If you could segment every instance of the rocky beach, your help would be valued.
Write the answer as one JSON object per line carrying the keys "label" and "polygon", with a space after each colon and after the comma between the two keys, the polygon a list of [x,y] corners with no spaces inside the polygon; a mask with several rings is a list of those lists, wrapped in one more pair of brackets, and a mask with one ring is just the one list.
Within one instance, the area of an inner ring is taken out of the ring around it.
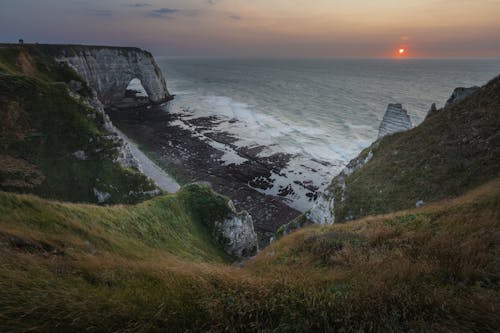
{"label": "rocky beach", "polygon": [[[281,197],[268,195],[260,192],[268,188],[273,183],[272,174],[283,174],[282,170],[288,165],[290,155],[280,153],[265,157],[259,156],[259,152],[266,147],[239,147],[233,144],[237,140],[227,132],[211,132],[210,129],[221,120],[213,117],[186,119],[179,114],[166,112],[163,106],[151,106],[134,108],[107,110],[112,122],[160,165],[185,183],[202,182],[209,184],[214,190],[231,198],[237,210],[247,210],[253,218],[256,231],[261,245],[266,245],[278,227],[299,216],[300,212],[287,205],[283,198],[287,196],[290,187],[282,187]],[[311,198],[316,196],[316,188],[310,187]],[[214,143],[220,145],[219,149],[214,148]],[[238,160],[238,164],[233,163]]]}

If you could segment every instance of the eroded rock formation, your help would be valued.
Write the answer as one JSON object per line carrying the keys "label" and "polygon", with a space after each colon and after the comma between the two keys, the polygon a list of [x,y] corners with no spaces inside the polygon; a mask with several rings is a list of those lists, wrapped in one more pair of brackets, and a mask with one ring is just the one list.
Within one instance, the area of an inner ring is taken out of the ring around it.
{"label": "eroded rock formation", "polygon": [[361,168],[373,158],[373,152],[371,149],[378,147],[378,141],[372,145],[370,150],[367,150],[366,154],[361,154],[357,157],[349,162],[347,166],[333,179],[327,190],[322,193],[307,215],[307,219],[317,224],[333,224],[335,221],[335,193],[340,193],[338,200],[342,203],[346,196],[347,187],[346,185],[345,178]]}
{"label": "eroded rock formation", "polygon": [[467,88],[463,87],[459,87],[455,88],[452,94],[445,104],[445,106],[447,106],[458,103],[459,102],[470,96],[480,89],[479,87],[475,86]]}
{"label": "eroded rock formation", "polygon": [[387,135],[407,130],[412,128],[412,124],[409,116],[406,110],[402,106],[402,105],[398,103],[396,104],[389,104],[385,113],[381,124],[379,128],[378,139]]}
{"label": "eroded rock formation", "polygon": [[228,205],[231,211],[230,216],[221,222],[216,222],[214,230],[215,237],[224,248],[225,252],[235,257],[241,258],[250,257],[256,254],[258,249],[257,236],[255,232],[252,217],[247,211],[237,212],[232,201],[228,201]]}
{"label": "eroded rock formation", "polygon": [[70,45],[66,46],[60,45],[45,46],[58,61],[67,63],[96,91],[99,99],[106,107],[122,105],[126,97],[126,91],[129,84],[133,79],[139,79],[147,94],[148,98],[147,102],[156,103],[162,103],[172,98],[167,89],[165,80],[160,69],[153,57],[149,52],[136,48]]}

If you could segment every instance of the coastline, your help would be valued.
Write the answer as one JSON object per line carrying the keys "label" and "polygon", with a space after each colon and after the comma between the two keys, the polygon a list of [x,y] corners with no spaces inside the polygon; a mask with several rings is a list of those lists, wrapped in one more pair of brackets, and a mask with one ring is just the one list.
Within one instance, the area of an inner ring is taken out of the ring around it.
{"label": "coastline", "polygon": [[[224,150],[213,148],[213,141],[223,146],[229,146],[236,139],[229,134],[221,132],[210,135],[211,145],[207,141],[207,137],[177,125],[179,121],[187,121],[181,119],[180,115],[167,112],[159,106],[144,107],[112,110],[106,110],[114,125],[129,138],[138,144],[146,154],[157,156],[162,167],[166,165],[188,182],[203,182],[209,184],[216,192],[224,194],[232,199],[237,210],[246,210],[251,214],[254,220],[255,229],[259,236],[260,245],[266,245],[279,227],[300,215],[299,211],[287,205],[284,198],[263,194],[256,189],[260,186],[265,186],[271,177],[273,172],[280,172],[289,162],[290,156],[285,154],[276,154],[266,157],[261,157],[257,155],[263,147],[256,147],[251,150],[247,147],[235,148],[239,157],[244,156],[245,161],[240,164],[230,163],[230,160],[223,160]],[[202,128],[209,128],[218,120],[213,117],[192,119]],[[262,184],[254,181],[261,178]]]}
{"label": "coastline", "polygon": [[129,138],[120,130],[114,125],[114,130],[118,135],[125,143],[128,146],[133,157],[138,161],[140,170],[142,173],[155,182],[155,183],[160,189],[169,193],[176,193],[180,188],[180,186],[176,180],[170,175],[166,172],[145,154],[139,148],[136,143]]}

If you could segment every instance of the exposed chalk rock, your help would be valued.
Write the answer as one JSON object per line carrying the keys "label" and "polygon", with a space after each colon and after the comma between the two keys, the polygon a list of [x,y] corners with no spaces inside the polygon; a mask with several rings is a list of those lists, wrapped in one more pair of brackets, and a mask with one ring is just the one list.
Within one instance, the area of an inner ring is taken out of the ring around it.
{"label": "exposed chalk rock", "polygon": [[[445,107],[447,107],[457,103],[461,101],[470,96],[480,89],[479,87],[475,86],[467,88],[461,87],[459,87],[455,88],[452,94],[445,104]],[[441,109],[439,110],[435,107],[435,103],[433,103],[430,109],[427,114],[426,118],[439,112]]]}
{"label": "exposed chalk rock", "polygon": [[311,209],[307,214],[307,218],[315,223],[320,224],[334,224],[334,216],[333,212],[334,204],[334,197],[329,191],[325,191],[320,195]]}
{"label": "exposed chalk rock", "polygon": [[457,103],[461,101],[470,96],[480,89],[479,87],[475,86],[467,88],[463,87],[461,87],[455,88],[451,96],[450,97],[447,101],[445,106],[449,106]]}
{"label": "exposed chalk rock", "polygon": [[415,205],[417,207],[421,207],[425,205],[425,202],[422,200],[418,200]]}
{"label": "exposed chalk rock", "polygon": [[[335,221],[335,216],[334,212],[335,200],[334,191],[340,191],[340,202],[344,201],[346,195],[347,187],[345,182],[345,178],[365,165],[373,158],[373,150],[371,150],[364,156],[359,156],[349,162],[347,166],[333,179],[327,190],[320,194],[316,202],[308,213],[307,219],[317,224],[333,224]],[[376,142],[372,147],[372,149],[377,147],[378,143]]]}
{"label": "exposed chalk rock", "polygon": [[76,159],[81,160],[87,160],[87,156],[85,152],[86,151],[80,150],[73,152],[72,154]]}
{"label": "exposed chalk rock", "polygon": [[226,253],[239,258],[243,258],[250,257],[256,254],[258,250],[257,235],[254,230],[253,220],[250,214],[245,211],[241,212],[237,212],[232,201],[228,201],[228,205],[231,211],[230,216],[221,222],[216,222],[214,228],[214,235],[217,241],[222,244]]}
{"label": "exposed chalk rock", "polygon": [[93,188],[93,191],[97,199],[98,203],[104,203],[110,199],[111,198],[111,194],[107,192],[97,190],[96,188]]}
{"label": "exposed chalk rock", "polygon": [[50,45],[46,46],[59,62],[65,62],[71,67],[97,92],[99,100],[107,107],[119,105],[125,98],[127,87],[133,79],[139,79],[151,103],[162,103],[172,98],[167,89],[165,80],[155,60],[149,52],[136,48],[71,45]]}
{"label": "exposed chalk rock", "polygon": [[70,91],[70,95],[84,104],[88,107],[93,109],[97,112],[102,115],[103,125],[108,133],[105,137],[105,139],[112,141],[116,144],[118,154],[115,161],[124,167],[136,169],[155,182],[159,188],[170,193],[174,193],[178,191],[180,187],[178,183],[169,175],[148,158],[143,152],[120,131],[114,126],[109,117],[105,112],[103,104],[99,100],[95,91],[92,89],[93,97],[84,97]]}
{"label": "exposed chalk rock", "polygon": [[382,121],[379,128],[378,138],[381,138],[387,135],[411,129],[413,127],[409,116],[406,110],[402,106],[402,105],[398,103],[396,104],[389,104],[385,113]]}
{"label": "exposed chalk rock", "polygon": [[126,89],[126,93],[130,94],[132,96],[130,97],[141,98],[147,98],[149,97],[140,80],[136,78],[135,78],[130,81],[130,82]]}

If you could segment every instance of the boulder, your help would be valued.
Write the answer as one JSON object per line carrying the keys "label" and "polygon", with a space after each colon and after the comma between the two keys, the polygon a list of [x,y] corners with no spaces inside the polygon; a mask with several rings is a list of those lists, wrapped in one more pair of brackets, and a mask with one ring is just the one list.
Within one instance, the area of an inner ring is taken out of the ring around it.
{"label": "boulder", "polygon": [[245,258],[250,257],[256,254],[258,250],[257,235],[254,230],[253,220],[250,214],[245,211],[241,212],[237,212],[233,203],[229,200],[228,205],[231,211],[228,217],[222,221],[215,222],[214,229],[214,236],[219,243],[223,245],[225,252],[232,256],[239,258]]}

